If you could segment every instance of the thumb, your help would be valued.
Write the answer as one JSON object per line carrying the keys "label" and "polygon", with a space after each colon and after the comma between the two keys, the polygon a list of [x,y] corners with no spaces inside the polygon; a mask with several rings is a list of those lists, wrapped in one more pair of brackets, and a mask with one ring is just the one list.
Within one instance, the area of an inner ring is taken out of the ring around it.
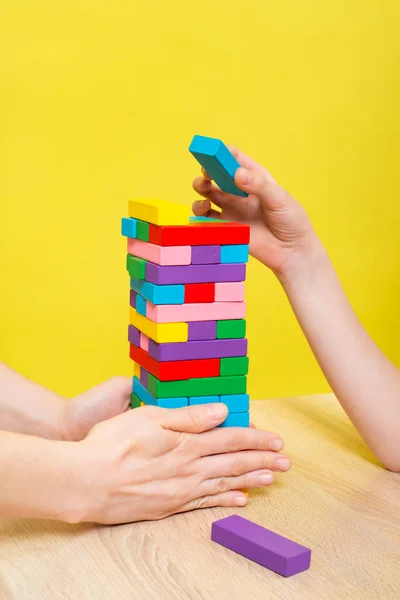
{"label": "thumb", "polygon": [[236,171],[234,180],[238,187],[249,194],[253,194],[259,198],[262,208],[266,210],[280,211],[288,208],[293,204],[293,200],[286,190],[279,185],[265,169],[254,169],[240,168]]}
{"label": "thumb", "polygon": [[164,411],[163,427],[170,430],[188,433],[200,433],[214,428],[222,423],[227,416],[228,412],[227,406],[222,403],[209,404],[190,406],[178,409],[168,410]]}

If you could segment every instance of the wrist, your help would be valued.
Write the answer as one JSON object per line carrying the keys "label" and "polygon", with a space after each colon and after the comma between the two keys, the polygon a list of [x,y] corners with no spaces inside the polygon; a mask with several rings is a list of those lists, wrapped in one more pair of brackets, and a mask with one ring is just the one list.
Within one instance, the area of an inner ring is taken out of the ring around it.
{"label": "wrist", "polygon": [[303,245],[293,250],[290,256],[281,270],[275,274],[289,298],[295,294],[303,294],[310,290],[315,284],[318,278],[326,269],[330,262],[326,250],[314,231],[313,231]]}

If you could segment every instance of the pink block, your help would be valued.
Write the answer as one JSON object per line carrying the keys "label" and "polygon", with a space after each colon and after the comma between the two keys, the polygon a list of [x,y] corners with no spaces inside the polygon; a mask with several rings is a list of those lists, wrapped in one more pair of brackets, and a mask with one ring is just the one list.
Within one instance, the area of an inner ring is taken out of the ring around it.
{"label": "pink block", "polygon": [[172,246],[166,247],[160,246],[136,239],[128,238],[127,247],[128,245],[127,253],[148,260],[158,265],[167,266],[173,266],[190,265],[191,261],[191,246]]}
{"label": "pink block", "polygon": [[215,302],[243,302],[245,295],[245,282],[216,282],[215,285]]}
{"label": "pink block", "polygon": [[178,305],[154,305],[147,301],[146,312],[146,317],[157,323],[169,323],[199,321],[241,319],[245,318],[246,306],[245,302],[226,302],[204,303],[198,303]]}
{"label": "pink block", "polygon": [[145,334],[141,332],[140,335],[140,348],[148,352],[149,346],[149,339]]}

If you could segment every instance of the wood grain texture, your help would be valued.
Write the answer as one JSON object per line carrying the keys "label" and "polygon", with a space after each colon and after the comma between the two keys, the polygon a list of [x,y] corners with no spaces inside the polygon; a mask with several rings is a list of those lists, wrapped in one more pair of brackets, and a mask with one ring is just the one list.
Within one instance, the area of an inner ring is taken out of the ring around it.
{"label": "wood grain texture", "polygon": [[[0,520],[0,600],[128,600],[188,599],[192,600],[271,599],[393,599],[400,599],[400,477],[382,469],[365,446],[332,395],[252,402],[252,418],[258,427],[281,433],[286,441],[286,449],[294,461],[292,471],[279,477],[270,489],[250,492],[248,507],[241,509],[211,509],[180,515],[158,522],[106,527],[87,525],[71,526],[61,523],[27,520]],[[313,549],[310,570],[289,579],[285,579],[211,542],[210,533],[212,521],[236,512]]]}

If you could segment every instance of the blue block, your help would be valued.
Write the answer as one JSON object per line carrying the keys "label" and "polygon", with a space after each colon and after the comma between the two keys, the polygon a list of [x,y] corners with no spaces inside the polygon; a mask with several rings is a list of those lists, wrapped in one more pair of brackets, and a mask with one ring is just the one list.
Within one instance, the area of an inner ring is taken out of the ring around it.
{"label": "blue block", "polygon": [[236,395],[220,395],[220,402],[224,403],[228,407],[229,413],[241,413],[248,412],[249,408],[249,394],[240,394]]}
{"label": "blue block", "polygon": [[239,189],[234,182],[234,175],[240,165],[222,141],[218,139],[195,135],[190,145],[189,150],[200,164],[205,169],[221,190],[227,193],[239,196],[247,197],[248,194]]}
{"label": "blue block", "polygon": [[212,403],[217,403],[221,400],[219,400],[219,396],[200,396],[198,397],[189,397],[189,405],[196,405]]}
{"label": "blue block", "polygon": [[190,216],[189,219],[190,222],[218,222],[220,223],[229,222],[229,221],[216,218],[216,219],[204,216]]}
{"label": "blue block", "polygon": [[155,399],[135,375],[133,378],[133,385],[132,390],[139,398],[144,404],[149,405],[158,406],[164,408],[178,408],[188,406],[188,397],[165,398]]}
{"label": "blue block", "polygon": [[139,280],[132,277],[130,279],[130,287],[149,301],[154,304],[184,304],[184,285],[157,285],[143,280]]}
{"label": "blue block", "polygon": [[247,243],[242,245],[238,244],[239,245],[221,245],[221,254],[220,263],[247,263],[249,256],[249,247]]}
{"label": "blue block", "polygon": [[121,231],[122,235],[131,238],[136,238],[136,226],[137,222],[136,219],[132,218],[123,218],[122,220],[122,224]]}
{"label": "blue block", "polygon": [[249,427],[250,423],[250,417],[249,412],[245,412],[241,413],[230,413],[226,419],[219,427]]}
{"label": "blue block", "polygon": [[144,316],[146,316],[146,299],[138,293],[136,296],[136,304],[135,308],[138,313]]}

